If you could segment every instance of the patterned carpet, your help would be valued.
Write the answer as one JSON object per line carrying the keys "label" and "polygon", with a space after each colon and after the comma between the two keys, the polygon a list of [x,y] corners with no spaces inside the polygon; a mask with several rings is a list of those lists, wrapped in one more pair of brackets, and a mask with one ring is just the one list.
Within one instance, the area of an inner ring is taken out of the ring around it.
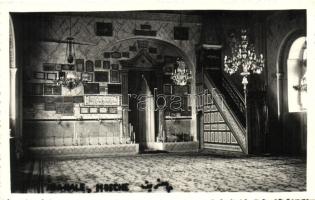
{"label": "patterned carpet", "polygon": [[[306,159],[287,157],[227,157],[196,154],[150,154],[148,155],[126,156],[115,157],[80,159],[48,161],[36,161],[33,168],[33,175],[35,175],[33,189],[31,187],[27,188],[27,192],[94,192],[98,191],[102,188],[107,191],[115,191],[126,192],[129,188],[128,192],[162,192],[198,192],[231,191],[306,191]],[[36,191],[34,186],[41,185],[41,189]],[[80,191],[80,183],[84,184]]]}

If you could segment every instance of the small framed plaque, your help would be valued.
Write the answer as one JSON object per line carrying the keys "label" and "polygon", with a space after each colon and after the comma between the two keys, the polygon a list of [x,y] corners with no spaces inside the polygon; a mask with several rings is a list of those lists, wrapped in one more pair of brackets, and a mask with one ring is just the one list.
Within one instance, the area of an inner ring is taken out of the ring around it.
{"label": "small framed plaque", "polygon": [[121,58],[121,53],[117,51],[111,53],[111,57],[116,59]]}
{"label": "small framed plaque", "polygon": [[87,83],[85,84],[84,85],[84,94],[99,94],[99,83]]}
{"label": "small framed plaque", "polygon": [[86,72],[94,72],[94,65],[93,61],[89,60],[87,60],[86,63]]}
{"label": "small framed plaque", "polygon": [[95,69],[101,69],[102,67],[102,61],[100,60],[95,60]]}
{"label": "small framed plaque", "polygon": [[84,70],[84,59],[76,59],[75,64],[76,62],[76,71],[79,72],[83,72]]}
{"label": "small framed plaque", "polygon": [[81,75],[81,77],[82,81],[91,82],[93,81],[93,73],[89,73],[83,72]]}
{"label": "small framed plaque", "polygon": [[57,74],[55,73],[46,73],[46,79],[49,80],[56,80],[57,78]]}
{"label": "small framed plaque", "polygon": [[113,34],[113,27],[112,23],[96,22],[95,27],[95,32],[96,36],[112,36]]}
{"label": "small framed plaque", "polygon": [[89,114],[89,107],[80,107],[80,114]]}
{"label": "small framed plaque", "polygon": [[108,113],[111,114],[117,114],[118,112],[117,107],[109,107],[108,109]]}
{"label": "small framed plaque", "polygon": [[57,71],[61,71],[62,69],[61,64],[56,64],[55,69]]}
{"label": "small framed plaque", "polygon": [[119,75],[120,75],[118,70],[111,70],[110,75],[110,81],[113,83],[119,83],[120,81]]}
{"label": "small framed plaque", "polygon": [[106,71],[96,71],[95,74],[95,82],[108,82],[108,72]]}
{"label": "small framed plaque", "polygon": [[108,94],[121,94],[121,84],[108,84]]}
{"label": "small framed plaque", "polygon": [[74,64],[61,64],[61,69],[64,70],[74,71],[75,67]]}
{"label": "small framed plaque", "polygon": [[103,61],[103,69],[110,69],[110,61]]}
{"label": "small framed plaque", "polygon": [[34,72],[33,74],[33,78],[36,79],[45,79],[45,73],[43,72]]}
{"label": "small framed plaque", "polygon": [[98,108],[96,107],[90,107],[89,109],[89,113],[92,114],[97,114],[98,112]]}
{"label": "small framed plaque", "polygon": [[55,71],[56,70],[55,67],[56,64],[52,63],[43,63],[43,71]]}
{"label": "small framed plaque", "polygon": [[99,108],[99,112],[100,114],[104,114],[108,113],[108,108],[104,107],[100,107],[102,108]]}

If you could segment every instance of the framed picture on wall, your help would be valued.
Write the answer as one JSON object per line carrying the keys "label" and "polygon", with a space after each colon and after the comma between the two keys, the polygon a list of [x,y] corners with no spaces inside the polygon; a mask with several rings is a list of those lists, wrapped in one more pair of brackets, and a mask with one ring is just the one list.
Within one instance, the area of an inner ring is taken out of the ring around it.
{"label": "framed picture on wall", "polygon": [[54,63],[43,63],[43,71],[55,71],[56,70],[55,67],[56,64]]}
{"label": "framed picture on wall", "polygon": [[85,84],[84,85],[84,94],[99,94],[99,83],[87,83]]}
{"label": "framed picture on wall", "polygon": [[80,114],[89,114],[89,107],[80,107]]}
{"label": "framed picture on wall", "polygon": [[98,69],[102,69],[102,61],[100,60],[95,60],[95,70]]}
{"label": "framed picture on wall", "polygon": [[87,60],[85,64],[86,64],[85,69],[86,67],[86,72],[94,72],[94,65],[93,61],[89,60]]}
{"label": "framed picture on wall", "polygon": [[101,94],[106,94],[106,88],[108,87],[104,86],[100,86],[99,89]]}
{"label": "framed picture on wall", "polygon": [[104,107],[100,107],[102,108],[99,108],[99,112],[100,114],[104,114],[108,113],[108,108]]}
{"label": "framed picture on wall", "polygon": [[61,86],[60,86],[53,84],[44,84],[44,95],[61,95]]}
{"label": "framed picture on wall", "polygon": [[111,53],[111,57],[116,59],[121,58],[121,52],[115,51]]}
{"label": "framed picture on wall", "polygon": [[119,75],[120,75],[118,70],[111,70],[110,75],[110,81],[113,83],[119,83],[120,81]]}
{"label": "framed picture on wall", "polygon": [[33,72],[33,78],[36,79],[45,79],[45,73],[43,72]]}
{"label": "framed picture on wall", "polygon": [[84,70],[84,59],[76,59],[75,63],[76,67],[76,71],[81,72],[85,71]]}
{"label": "framed picture on wall", "polygon": [[49,80],[56,80],[57,78],[57,74],[55,73],[46,73],[46,79]]}
{"label": "framed picture on wall", "polygon": [[55,69],[57,71],[61,71],[62,69],[61,64],[56,64]]}
{"label": "framed picture on wall", "polygon": [[118,112],[117,107],[109,107],[108,109],[108,113],[111,114],[117,114]]}
{"label": "framed picture on wall", "polygon": [[110,61],[103,61],[103,69],[110,69]]}
{"label": "framed picture on wall", "polygon": [[112,23],[96,22],[95,27],[95,32],[96,36],[112,36],[113,34],[113,27]]}
{"label": "framed picture on wall", "polygon": [[90,107],[89,109],[89,113],[92,114],[97,114],[98,112],[98,108],[96,107]]}
{"label": "framed picture on wall", "polygon": [[75,68],[74,64],[61,64],[61,69],[64,70],[74,71],[75,69]]}
{"label": "framed picture on wall", "polygon": [[121,94],[121,84],[108,84],[108,94]]}
{"label": "framed picture on wall", "polygon": [[108,72],[106,71],[96,71],[95,74],[95,82],[108,82]]}
{"label": "framed picture on wall", "polygon": [[93,73],[89,73],[83,72],[81,75],[81,77],[82,81],[91,82],[93,81]]}

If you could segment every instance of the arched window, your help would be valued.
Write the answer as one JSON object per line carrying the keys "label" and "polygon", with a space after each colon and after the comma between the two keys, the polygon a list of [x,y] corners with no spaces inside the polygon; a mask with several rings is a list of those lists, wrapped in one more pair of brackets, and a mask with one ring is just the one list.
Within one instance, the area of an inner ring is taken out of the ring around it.
{"label": "arched window", "polygon": [[303,36],[296,39],[292,44],[290,48],[287,61],[288,89],[288,108],[289,112],[299,112],[306,111],[306,93],[307,89],[306,78],[306,37]]}

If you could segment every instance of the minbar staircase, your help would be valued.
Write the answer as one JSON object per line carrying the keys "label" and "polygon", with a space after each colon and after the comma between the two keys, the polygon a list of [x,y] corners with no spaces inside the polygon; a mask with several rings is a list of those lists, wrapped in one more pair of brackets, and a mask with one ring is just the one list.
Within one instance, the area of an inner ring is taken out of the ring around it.
{"label": "minbar staircase", "polygon": [[[212,98],[212,103],[209,107],[209,112],[217,112],[221,119],[219,123],[220,123],[221,127],[225,126],[225,132],[220,132],[225,134],[219,138],[225,137],[220,141],[227,141],[227,136],[231,137],[231,142],[224,142],[229,144],[227,145],[221,145],[223,150],[232,150],[231,146],[235,147],[239,146],[239,150],[248,155],[248,139],[246,131],[246,118],[245,116],[246,112],[245,108],[244,99],[239,93],[235,86],[232,85],[228,79],[223,73],[210,75],[211,73],[206,71],[204,74],[204,88],[211,94]],[[218,130],[211,130],[212,124],[210,124],[209,133],[204,130],[204,134],[207,133],[213,134],[211,133]],[[212,144],[212,134],[211,136],[211,140],[209,144],[210,145],[213,145],[218,142],[217,139],[213,139],[214,144]],[[206,148],[208,144],[204,143]],[[219,143],[215,145],[220,146]]]}

